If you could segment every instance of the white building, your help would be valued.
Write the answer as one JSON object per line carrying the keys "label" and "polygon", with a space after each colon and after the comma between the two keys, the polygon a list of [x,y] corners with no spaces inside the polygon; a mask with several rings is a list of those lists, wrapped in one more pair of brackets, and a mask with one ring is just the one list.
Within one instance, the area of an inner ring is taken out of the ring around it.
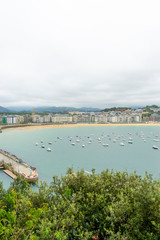
{"label": "white building", "polygon": [[43,117],[44,116],[39,116],[39,123],[43,123],[43,119],[44,121]]}
{"label": "white building", "polygon": [[63,114],[65,115],[59,114],[61,115],[57,114],[51,118],[51,121],[54,123],[72,123],[72,116],[68,115]]}
{"label": "white building", "polygon": [[32,115],[31,118],[31,119],[33,123],[37,123],[38,121],[38,117],[40,116],[36,115]]}
{"label": "white building", "polygon": [[18,116],[13,116],[13,124],[18,124]]}
{"label": "white building", "polygon": [[18,124],[18,116],[7,116],[7,123],[10,124]]}
{"label": "white building", "polygon": [[110,120],[112,123],[117,123],[118,121],[118,116],[114,115],[116,116],[112,116],[111,115]]}
{"label": "white building", "polygon": [[95,123],[107,123],[108,121],[108,117],[105,115],[101,114],[99,115],[95,115]]}
{"label": "white building", "polygon": [[43,122],[46,123],[52,122],[51,121],[51,115],[44,115],[43,118]]}
{"label": "white building", "polygon": [[17,119],[19,124],[24,123],[24,116],[18,116]]}
{"label": "white building", "polygon": [[73,123],[77,123],[78,122],[78,118],[77,114],[74,114],[72,117],[72,119]]}
{"label": "white building", "polygon": [[126,116],[126,121],[127,123],[131,123],[132,119],[133,118],[129,115]]}
{"label": "white building", "polygon": [[118,118],[118,122],[120,123],[124,123],[126,120],[125,116],[124,115],[120,115],[116,118]]}
{"label": "white building", "polygon": [[7,123],[9,124],[13,124],[13,120],[12,116],[7,116]]}
{"label": "white building", "polygon": [[141,116],[139,115],[135,115],[134,117],[134,121],[137,122],[141,122]]}

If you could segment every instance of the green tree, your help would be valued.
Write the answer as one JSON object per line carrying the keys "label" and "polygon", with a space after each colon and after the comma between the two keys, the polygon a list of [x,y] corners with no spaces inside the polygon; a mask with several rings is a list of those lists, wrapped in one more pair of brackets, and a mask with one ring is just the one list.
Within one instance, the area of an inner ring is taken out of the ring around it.
{"label": "green tree", "polygon": [[126,172],[110,172],[108,169],[96,175],[94,170],[91,177],[85,174],[83,170],[74,173],[73,169],[68,169],[67,175],[60,178],[54,176],[52,183],[48,186],[45,182],[41,182],[36,191],[29,187],[25,182],[20,179],[16,180],[6,192],[0,184],[1,195],[0,204],[0,239],[52,239],[58,240],[65,239],[75,239],[79,240],[86,239],[98,239],[117,240],[121,239],[134,240],[156,240],[160,239],[160,184],[158,180],[154,180],[151,175],[146,174],[143,178],[135,173],[129,174]]}

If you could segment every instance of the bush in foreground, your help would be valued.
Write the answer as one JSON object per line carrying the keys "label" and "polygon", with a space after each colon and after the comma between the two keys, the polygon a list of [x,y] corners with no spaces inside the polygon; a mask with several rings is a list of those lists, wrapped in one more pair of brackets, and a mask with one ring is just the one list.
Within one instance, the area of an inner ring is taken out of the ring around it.
{"label": "bush in foreground", "polygon": [[0,239],[52,239],[58,240],[69,239],[85,240],[92,239],[102,239],[117,240],[121,239],[130,240],[156,240],[160,239],[160,184],[158,180],[153,180],[151,176],[147,175],[143,178],[135,173],[130,175],[126,172],[110,172],[107,169],[100,174],[93,173],[92,177],[85,174],[83,170],[75,173],[70,168],[66,175],[60,179],[57,177],[53,177],[53,182],[48,186],[44,181],[37,187],[37,191],[33,191],[29,185],[23,180],[19,179],[15,180],[8,191],[4,190],[1,183],[0,188]]}

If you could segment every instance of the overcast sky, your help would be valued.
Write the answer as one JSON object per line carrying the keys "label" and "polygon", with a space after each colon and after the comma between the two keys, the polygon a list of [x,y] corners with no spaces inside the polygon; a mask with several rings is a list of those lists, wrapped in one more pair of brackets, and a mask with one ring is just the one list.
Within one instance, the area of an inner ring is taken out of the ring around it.
{"label": "overcast sky", "polygon": [[160,0],[42,0],[2,0],[0,3],[0,106],[19,106],[23,105],[30,106],[71,106],[78,107],[86,106],[95,107],[122,106],[160,104]]}

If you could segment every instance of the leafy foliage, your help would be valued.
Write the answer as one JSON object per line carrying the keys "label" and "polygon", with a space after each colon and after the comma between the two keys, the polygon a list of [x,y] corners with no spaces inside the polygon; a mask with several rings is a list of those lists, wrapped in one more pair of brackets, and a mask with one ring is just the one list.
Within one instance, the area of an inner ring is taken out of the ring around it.
{"label": "leafy foliage", "polygon": [[114,111],[118,111],[122,112],[127,110],[131,110],[131,108],[127,107],[114,107],[110,108],[106,108],[103,110],[101,111],[107,112]]}
{"label": "leafy foliage", "polygon": [[75,239],[79,240],[84,239],[102,239],[117,240],[121,239],[130,240],[156,240],[160,239],[160,184],[158,180],[154,180],[149,174],[143,178],[135,173],[130,175],[126,172],[111,172],[107,169],[100,174],[97,174],[93,171],[92,177],[85,174],[83,170],[76,172],[69,168],[67,174],[60,179],[54,175],[52,183],[48,186],[44,181],[37,187],[37,191],[33,190],[24,180],[18,179],[14,181],[10,188],[6,192],[0,183],[0,239],[53,239],[57,240],[68,239]]}

